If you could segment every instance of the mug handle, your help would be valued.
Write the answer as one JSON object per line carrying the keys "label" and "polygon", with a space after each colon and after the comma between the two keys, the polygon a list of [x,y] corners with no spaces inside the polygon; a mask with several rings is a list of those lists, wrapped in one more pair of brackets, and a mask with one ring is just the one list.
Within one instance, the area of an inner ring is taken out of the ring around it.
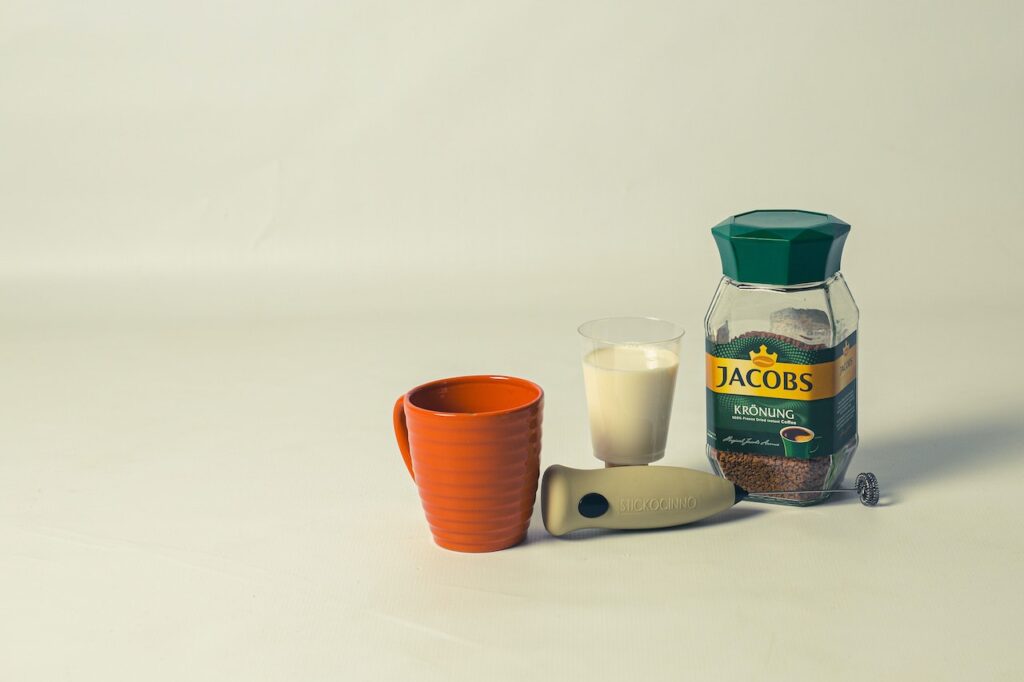
{"label": "mug handle", "polygon": [[[809,450],[808,454],[811,455],[817,452],[818,448],[820,447],[820,443],[814,443],[814,448]],[[821,438],[823,437],[819,436],[814,439],[815,441],[823,439]]]}
{"label": "mug handle", "polygon": [[411,477],[415,480],[412,464],[408,428],[404,408],[404,395],[398,398],[394,406],[393,417],[393,423],[398,446],[405,464]]}

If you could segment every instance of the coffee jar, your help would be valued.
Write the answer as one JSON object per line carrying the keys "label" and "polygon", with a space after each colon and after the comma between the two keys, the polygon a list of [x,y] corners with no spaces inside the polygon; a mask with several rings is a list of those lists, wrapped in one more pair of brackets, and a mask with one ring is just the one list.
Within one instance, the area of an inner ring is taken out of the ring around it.
{"label": "coffee jar", "polygon": [[[706,350],[707,452],[713,470],[751,493],[751,500],[807,506],[823,501],[841,483],[857,445],[857,332],[859,311],[839,267],[850,225],[831,215],[800,210],[758,210],[730,217],[711,229],[720,254],[723,275],[705,318]],[[781,496],[757,497],[757,491],[793,491]]]}

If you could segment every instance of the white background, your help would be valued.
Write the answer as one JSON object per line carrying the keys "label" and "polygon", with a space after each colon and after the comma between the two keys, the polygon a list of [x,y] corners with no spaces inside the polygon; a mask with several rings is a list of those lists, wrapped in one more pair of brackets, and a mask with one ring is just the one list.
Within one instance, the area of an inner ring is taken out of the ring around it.
{"label": "white background", "polygon": [[[1013,2],[383,3],[5,2],[0,14],[0,680],[681,678],[1020,679],[1024,662],[1017,638],[1024,539],[1016,499],[1023,479],[1021,219],[1024,209],[1024,10]],[[688,328],[666,463],[704,468],[701,319],[721,270],[708,228],[732,213],[773,206],[828,211],[853,224],[843,268],[861,308],[861,450],[851,467],[879,474],[888,504],[871,511],[849,501],[800,510],[752,505],[685,529],[552,540],[535,517],[527,544],[488,556],[459,555],[434,547],[391,434],[390,407],[400,392],[431,378],[477,372],[522,374],[547,390],[543,462],[591,467],[575,326],[592,317],[630,313],[667,317]]]}

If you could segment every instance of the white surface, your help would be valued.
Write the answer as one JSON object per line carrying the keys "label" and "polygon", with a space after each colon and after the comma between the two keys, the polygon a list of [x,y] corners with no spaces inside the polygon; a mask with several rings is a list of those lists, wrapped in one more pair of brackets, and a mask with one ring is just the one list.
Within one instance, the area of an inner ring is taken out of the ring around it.
{"label": "white surface", "polygon": [[[5,679],[514,679],[582,675],[604,680],[685,670],[692,679],[731,676],[813,678],[827,668],[834,679],[858,679],[870,669],[889,679],[954,679],[968,666],[979,679],[1014,679],[1023,668],[1015,623],[1021,608],[1020,441],[1017,368],[995,383],[965,359],[978,350],[973,338],[924,320],[917,330],[934,352],[914,362],[903,356],[919,338],[882,348],[881,330],[897,321],[871,314],[862,336],[862,448],[852,468],[878,473],[890,504],[871,510],[849,502],[812,508],[738,507],[714,522],[677,530],[556,540],[545,534],[536,516],[526,545],[486,556],[459,555],[433,547],[413,488],[390,435],[390,402],[405,388],[430,377],[492,369],[531,377],[548,390],[543,462],[590,467],[581,372],[571,316],[556,315],[466,319],[408,317],[397,325],[372,318],[220,325],[59,327],[8,331],[3,347],[0,595],[0,668]],[[702,452],[703,399],[699,343],[687,343],[666,463],[706,468]],[[1022,338],[1018,322],[1007,335]]]}
{"label": "white surface", "polygon": [[[626,678],[866,679],[1020,679],[1024,661],[1017,639],[1024,532],[1018,520],[1022,476],[1020,216],[1024,210],[1024,10],[1015,3],[982,2],[942,8],[926,3],[481,4],[248,4],[7,4],[0,27],[0,333],[0,680],[216,680]],[[717,280],[718,262],[707,228],[733,212],[778,205],[827,210],[854,224],[843,266],[861,309],[861,448],[852,469],[877,472],[889,504],[872,510],[847,501],[804,510],[750,505],[705,524],[675,530],[554,540],[534,521],[527,544],[488,556],[459,555],[434,548],[391,434],[390,407],[399,393],[427,379],[473,372],[516,373],[547,389],[543,462],[591,467],[576,324],[601,315],[649,313],[687,326],[666,463],[704,468],[700,321]]]}

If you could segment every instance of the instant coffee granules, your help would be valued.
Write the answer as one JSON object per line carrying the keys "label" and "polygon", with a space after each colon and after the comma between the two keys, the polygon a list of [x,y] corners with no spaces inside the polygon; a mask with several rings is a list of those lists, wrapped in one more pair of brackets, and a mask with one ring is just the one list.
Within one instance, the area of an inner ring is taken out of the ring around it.
{"label": "instant coffee granules", "polygon": [[712,229],[720,252],[724,275],[705,319],[708,457],[713,469],[761,501],[804,505],[822,501],[828,494],[797,494],[758,498],[755,492],[774,490],[831,490],[840,484],[857,445],[856,394],[856,355],[858,310],[838,267],[849,225],[829,215],[802,211],[756,211],[732,217]]}

